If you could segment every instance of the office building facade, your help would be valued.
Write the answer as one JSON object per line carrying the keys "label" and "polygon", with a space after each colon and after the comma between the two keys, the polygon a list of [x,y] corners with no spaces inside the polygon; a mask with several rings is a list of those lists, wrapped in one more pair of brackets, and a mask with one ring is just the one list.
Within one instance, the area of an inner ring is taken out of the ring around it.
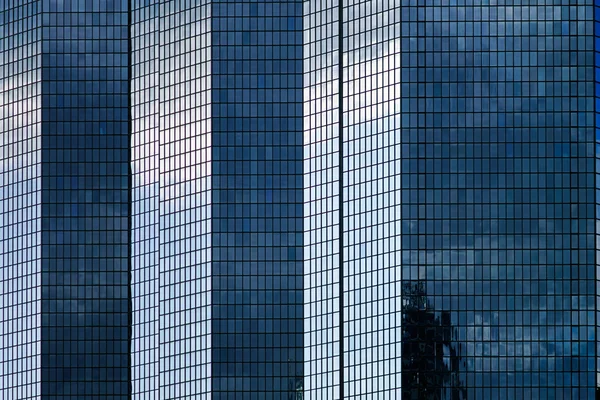
{"label": "office building facade", "polygon": [[596,383],[596,274],[595,180],[594,5],[590,2],[566,4],[379,1],[329,3],[305,1],[305,175],[305,235],[305,397],[321,398],[594,398]]}
{"label": "office building facade", "polygon": [[302,3],[298,1],[272,2],[232,2],[214,1],[188,2],[132,1],[132,109],[133,237],[132,289],[133,297],[132,386],[133,398],[196,398],[200,396],[222,399],[257,398],[266,399],[297,398],[301,390],[303,373],[303,322],[302,95]]}
{"label": "office building facade", "polygon": [[600,7],[588,0],[570,2],[366,1],[118,0],[108,1],[0,0],[0,133],[0,398],[30,398],[403,399],[594,398],[597,384],[597,133],[596,96]]}
{"label": "office building facade", "polygon": [[130,229],[129,156],[129,54],[128,9],[126,1],[100,2],[8,1],[1,3],[2,115],[0,238],[1,324],[0,398],[12,399],[127,398],[130,391],[130,340],[129,233]]}

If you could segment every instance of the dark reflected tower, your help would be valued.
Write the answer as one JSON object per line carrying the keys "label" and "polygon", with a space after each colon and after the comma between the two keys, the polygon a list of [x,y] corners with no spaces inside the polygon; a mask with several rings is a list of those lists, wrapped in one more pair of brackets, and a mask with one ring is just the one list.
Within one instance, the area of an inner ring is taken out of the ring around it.
{"label": "dark reflected tower", "polygon": [[403,298],[402,321],[403,332],[402,343],[402,394],[404,399],[417,400],[423,399],[442,400],[461,400],[466,399],[466,392],[460,377],[461,368],[465,366],[460,356],[461,346],[456,340],[455,331],[451,324],[450,312],[445,311],[437,312],[433,309],[428,301],[424,282],[408,282],[403,284]]}

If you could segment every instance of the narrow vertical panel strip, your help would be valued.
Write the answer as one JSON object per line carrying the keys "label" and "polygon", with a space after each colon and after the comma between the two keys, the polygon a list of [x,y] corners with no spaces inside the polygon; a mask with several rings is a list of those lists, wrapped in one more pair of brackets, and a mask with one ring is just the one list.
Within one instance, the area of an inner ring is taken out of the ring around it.
{"label": "narrow vertical panel strip", "polygon": [[600,302],[598,291],[598,283],[600,272],[598,243],[600,243],[598,218],[600,218],[600,185],[598,177],[600,170],[600,71],[600,0],[594,0],[594,35],[593,39],[594,47],[594,109],[595,135],[594,151],[596,160],[594,164],[595,166],[595,214],[596,224],[594,225],[595,231],[595,240],[596,246],[595,253],[595,276],[596,284],[594,285],[595,295],[595,337],[596,349],[595,353],[596,357],[595,369],[596,373],[596,391],[595,395],[596,399],[600,398],[600,382],[598,382],[598,374],[600,371],[600,362],[597,357],[600,353],[600,344],[597,339],[600,335],[598,316],[598,309]]}
{"label": "narrow vertical panel strip", "polygon": [[131,323],[132,331],[130,356],[131,360],[131,373],[132,399],[159,398],[159,248],[159,46],[159,0],[146,2],[130,1],[130,84],[130,149],[131,187],[130,203],[131,207],[130,242],[130,288],[132,299],[132,314]]}
{"label": "narrow vertical panel strip", "polygon": [[344,399],[345,384],[344,373],[344,355],[345,351],[344,344],[345,340],[344,323],[345,306],[344,302],[345,290],[344,280],[345,276],[344,271],[344,193],[345,189],[344,184],[344,124],[344,94],[343,90],[344,84],[344,21],[343,17],[344,5],[344,0],[339,0],[338,10],[339,28],[338,36],[339,44],[339,54],[338,58],[339,64],[339,75],[338,80],[339,90],[338,94],[339,98],[339,160],[339,220],[339,282],[340,338],[339,342],[340,350],[339,380],[340,384],[340,400]]}
{"label": "narrow vertical panel strip", "polygon": [[303,149],[304,167],[303,171],[304,245],[304,399],[340,399],[340,393],[340,317],[340,231],[340,189],[340,138],[339,79],[340,73],[339,62],[340,52],[338,35],[340,31],[338,16],[340,12],[338,1],[326,2],[318,0],[306,0],[303,4],[303,35],[304,39],[303,96],[304,121],[303,126],[304,144]]}

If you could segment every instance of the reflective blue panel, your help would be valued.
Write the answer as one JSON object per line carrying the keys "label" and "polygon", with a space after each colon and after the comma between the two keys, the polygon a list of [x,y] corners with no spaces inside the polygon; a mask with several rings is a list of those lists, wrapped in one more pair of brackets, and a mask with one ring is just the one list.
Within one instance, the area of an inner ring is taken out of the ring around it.
{"label": "reflective blue panel", "polygon": [[294,1],[235,2],[213,1],[212,10],[212,145],[212,233],[212,305],[212,376],[213,398],[281,399],[295,397],[301,389],[303,349],[302,243],[302,2]]}
{"label": "reflective blue panel", "polygon": [[405,398],[593,398],[596,384],[595,245],[594,85],[593,18],[589,0],[577,1],[566,7],[562,4],[530,3],[526,6],[505,3],[483,6],[467,3],[430,2],[419,4],[406,0],[399,11],[402,58],[400,84],[402,99],[402,216],[403,320],[402,391]]}
{"label": "reflective blue panel", "polygon": [[129,345],[130,325],[129,272],[129,143],[128,22],[127,1],[92,3],[44,1],[42,17],[43,32],[41,44],[42,56],[42,240],[41,262],[42,266],[42,341],[41,345],[42,395],[50,400],[96,396],[126,399],[129,395]]}

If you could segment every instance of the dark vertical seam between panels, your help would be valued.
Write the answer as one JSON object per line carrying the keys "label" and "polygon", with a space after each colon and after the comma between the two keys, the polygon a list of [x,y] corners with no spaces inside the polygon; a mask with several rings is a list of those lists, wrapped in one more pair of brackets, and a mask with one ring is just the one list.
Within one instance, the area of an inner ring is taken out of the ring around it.
{"label": "dark vertical seam between panels", "polygon": [[133,318],[132,285],[133,280],[132,273],[133,264],[132,259],[133,252],[132,251],[133,237],[132,233],[133,223],[133,216],[132,218],[133,207],[132,202],[133,198],[132,159],[133,137],[132,130],[133,126],[132,121],[132,103],[131,99],[132,93],[132,74],[133,70],[132,63],[133,59],[132,54],[132,16],[133,0],[129,0],[127,4],[127,38],[128,44],[127,57],[128,61],[127,74],[127,122],[129,141],[129,145],[127,150],[128,156],[127,180],[128,184],[127,190],[128,212],[127,219],[128,217],[127,228],[128,232],[127,255],[128,282],[127,287],[128,317],[128,337],[127,346],[128,350],[127,375],[127,398],[131,400],[133,391],[132,372],[132,358]]}
{"label": "dark vertical seam between panels", "polygon": [[156,128],[157,135],[155,142],[158,148],[157,155],[158,160],[156,168],[156,174],[158,178],[158,205],[156,222],[158,226],[157,232],[158,236],[156,252],[156,278],[158,282],[158,294],[156,299],[157,315],[156,314],[158,331],[156,331],[156,336],[158,358],[154,361],[160,365],[155,373],[156,384],[155,389],[160,395],[162,387],[169,386],[161,384],[161,372],[160,363],[165,357],[161,355],[161,333],[164,328],[161,328],[161,317],[163,314],[161,303],[163,299],[161,296],[161,262],[164,251],[161,251],[162,245],[161,233],[163,224],[161,221],[163,214],[163,208],[160,193],[162,189],[161,176],[163,169],[161,159],[161,144],[165,142],[162,138],[163,133],[161,130],[161,118],[164,114],[162,105],[163,105],[165,95],[161,94],[164,86],[162,79],[163,75],[162,66],[162,62],[165,58],[162,47],[162,34],[165,30],[163,22],[165,17],[161,11],[165,9],[164,1],[158,0],[153,0],[156,5],[156,13],[153,17],[156,23],[157,37],[152,45],[156,48],[154,55],[156,61],[157,59],[156,79],[153,84],[157,87],[157,95],[154,99],[158,104],[158,109],[156,110],[157,120]]}
{"label": "dark vertical seam between panels", "polygon": [[[395,189],[400,191],[400,204],[398,205],[400,210],[399,220],[400,224],[399,231],[394,230],[394,234],[398,239],[397,243],[394,247],[393,251],[399,251],[400,257],[398,262],[398,255],[394,259],[394,267],[399,265],[400,275],[400,289],[399,293],[396,292],[394,298],[400,297],[400,304],[399,317],[396,321],[396,326],[399,326],[400,333],[394,335],[393,339],[400,342],[400,349],[399,354],[395,352],[396,358],[400,358],[400,367],[395,369],[397,380],[396,378],[395,389],[400,391],[400,397],[402,397],[403,391],[402,379],[404,356],[404,308],[403,304],[404,298],[404,286],[403,237],[403,210],[402,206],[405,202],[403,197],[404,193],[403,186],[404,168],[402,163],[404,159],[402,151],[403,146],[402,129],[402,91],[399,96],[400,108],[393,111],[399,113],[400,121],[399,125],[393,124],[393,132],[399,131],[398,139],[394,143],[399,145],[400,150],[400,154],[394,153],[394,161],[398,156],[400,163],[400,171],[395,171],[395,174],[399,174],[400,187],[394,186]],[[398,81],[391,79],[392,84],[398,83],[402,87],[402,74],[400,72]],[[397,23],[402,27],[404,23],[401,11]],[[403,47],[401,42],[399,53],[400,61],[402,59]],[[399,66],[395,65],[402,72],[404,66],[401,61]],[[394,194],[394,201],[390,202],[392,206],[396,204]],[[400,1],[400,8],[404,4]],[[396,308],[396,316],[399,312]]]}
{"label": "dark vertical seam between panels", "polygon": [[[213,111],[216,106],[214,91],[216,76],[212,69],[214,61],[213,30],[213,26],[214,4],[212,0],[207,0],[207,7],[208,12],[207,23],[208,38],[206,47],[209,47],[207,51],[210,55],[210,59],[207,67],[207,80],[210,84],[210,89],[208,90],[207,99],[209,106],[208,112],[210,123],[210,130],[207,130],[205,134],[210,138],[210,149],[206,152],[210,154],[210,174],[207,178],[209,188],[207,197],[209,202],[206,208],[209,213],[210,217],[207,217],[207,242],[210,238],[210,246],[207,245],[207,253],[211,262],[207,263],[210,268],[210,274],[207,278],[207,284],[210,289],[207,294],[210,306],[209,308],[211,317],[206,323],[210,328],[210,334],[211,344],[207,351],[211,358],[211,362],[207,364],[207,372],[210,376],[205,376],[211,388],[207,393],[211,394],[216,391],[212,386],[214,376],[212,372],[215,361],[215,345],[212,344],[213,334],[215,330],[215,318],[213,314],[215,299],[213,286],[215,271],[213,267],[214,264],[216,240],[213,240],[213,220],[214,222],[213,212],[215,203],[214,198],[214,186],[215,178],[214,165],[216,164],[214,154],[215,145],[213,139],[215,130],[213,122]],[[199,90],[201,91],[205,88],[201,86]]]}
{"label": "dark vertical seam between panels", "polygon": [[340,341],[339,345],[340,351],[340,380],[340,400],[344,400],[344,297],[344,236],[344,181],[343,177],[344,171],[343,164],[344,154],[343,147],[344,143],[343,138],[343,127],[344,129],[343,116],[344,111],[343,104],[343,67],[344,69],[343,59],[343,0],[339,0],[338,9],[338,38],[339,42],[338,55],[338,65],[339,71],[338,75],[339,89],[339,214],[339,243],[339,293],[340,299],[339,303],[340,307]]}
{"label": "dark vertical seam between panels", "polygon": [[[598,210],[598,189],[596,181],[598,174],[598,157],[596,147],[597,138],[596,140],[597,133],[600,129],[598,122],[598,97],[600,93],[598,93],[598,86],[597,69],[599,66],[597,60],[598,53],[600,50],[597,46],[597,39],[600,34],[599,18],[598,11],[598,0],[593,1],[593,31],[592,35],[593,47],[593,57],[594,63],[592,80],[594,87],[594,101],[593,130],[592,138],[594,149],[594,227],[595,235],[594,239],[598,236],[597,222],[599,217]],[[597,307],[598,301],[598,277],[597,273],[598,259],[598,252],[596,240],[594,240],[594,258],[593,274],[595,282],[594,286],[594,298],[593,302],[594,310],[594,335],[595,343],[598,343],[598,311]],[[598,362],[594,362],[596,379],[595,397],[599,398],[599,389],[597,376],[599,371]],[[595,359],[598,360],[598,347],[596,344],[595,349]]]}
{"label": "dark vertical seam between panels", "polygon": [[[43,316],[44,304],[44,261],[45,260],[44,253],[45,244],[44,237],[44,223],[46,218],[44,216],[44,184],[45,180],[44,145],[45,137],[44,130],[45,126],[44,121],[44,81],[44,34],[43,36],[44,28],[43,17],[44,13],[43,6],[40,2],[37,15],[40,21],[37,27],[40,30],[38,39],[41,49],[39,53],[40,60],[38,66],[40,73],[40,77],[38,81],[40,87],[39,92],[39,106],[38,110],[41,115],[39,119],[40,153],[39,166],[41,180],[39,190],[40,196],[39,207],[41,215],[39,218],[41,227],[38,234],[41,238],[39,245],[40,249],[39,266],[39,277],[40,303],[41,313]],[[39,359],[40,359],[39,371],[41,376],[39,380],[40,384],[39,393],[41,398],[43,398],[44,390],[47,386],[44,376],[44,368],[46,363],[44,361],[44,346],[42,346],[44,335],[44,318],[42,318],[39,327],[39,336],[38,343],[40,343]]]}

